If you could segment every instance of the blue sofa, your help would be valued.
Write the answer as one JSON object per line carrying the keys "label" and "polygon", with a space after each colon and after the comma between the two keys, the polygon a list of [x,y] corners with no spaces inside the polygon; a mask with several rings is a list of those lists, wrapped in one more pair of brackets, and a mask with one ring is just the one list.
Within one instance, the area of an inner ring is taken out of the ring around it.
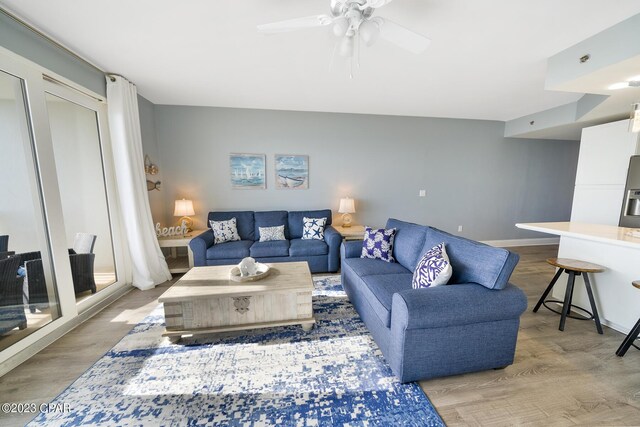
{"label": "blue sofa", "polygon": [[[189,244],[194,256],[194,266],[226,265],[239,263],[243,258],[251,256],[258,261],[271,263],[282,262],[307,261],[312,273],[331,272],[337,272],[339,268],[339,256],[342,237],[331,225],[332,221],[332,214],[330,209],[307,211],[268,211],[264,212],[242,211],[209,212],[207,224],[212,220],[217,221],[228,220],[235,217],[238,231],[241,240],[214,245],[213,233],[210,228],[205,232],[193,238]],[[304,217],[317,218],[326,217],[327,221],[325,229],[324,241],[302,239]],[[276,241],[260,242],[259,227],[279,226],[284,225],[286,241]]]}
{"label": "blue sofa", "polygon": [[[520,316],[528,306],[525,294],[517,287],[507,282],[519,259],[518,255],[501,248],[495,248],[432,228],[389,218],[386,228],[397,228],[393,247],[394,263],[377,260],[360,258],[362,242],[345,242],[341,248],[342,270],[342,283],[349,298],[369,330],[396,376],[403,382],[407,382],[508,366],[513,363]],[[411,283],[414,269],[425,251],[444,241],[454,273],[447,286],[413,290]]]}

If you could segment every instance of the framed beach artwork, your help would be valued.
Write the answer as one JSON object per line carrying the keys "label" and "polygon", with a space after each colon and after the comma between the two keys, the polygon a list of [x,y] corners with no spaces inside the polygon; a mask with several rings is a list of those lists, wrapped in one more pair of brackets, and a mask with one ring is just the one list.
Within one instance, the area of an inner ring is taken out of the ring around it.
{"label": "framed beach artwork", "polygon": [[309,158],[305,155],[275,155],[275,168],[276,188],[281,189],[309,189]]}
{"label": "framed beach artwork", "polygon": [[230,176],[232,189],[266,189],[266,176],[265,174],[266,156],[258,154],[242,154],[232,153],[230,156]]}

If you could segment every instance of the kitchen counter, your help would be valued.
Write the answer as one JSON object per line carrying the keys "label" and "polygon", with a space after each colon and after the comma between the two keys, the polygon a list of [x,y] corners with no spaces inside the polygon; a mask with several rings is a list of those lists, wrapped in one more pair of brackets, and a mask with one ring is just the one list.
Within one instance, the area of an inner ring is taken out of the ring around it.
{"label": "kitchen counter", "polygon": [[546,223],[524,223],[516,224],[517,228],[541,232],[554,235],[574,237],[580,239],[588,240],[640,249],[640,237],[634,237],[627,234],[638,229],[627,228],[600,224],[591,224],[575,222],[548,222]]}
{"label": "kitchen counter", "polygon": [[[574,222],[550,222],[546,223],[525,223],[515,224],[519,228],[560,236],[558,257],[571,258],[598,264],[607,268],[604,272],[591,275],[596,303],[603,324],[626,334],[633,326],[640,315],[640,292],[631,285],[632,281],[640,279],[640,237],[634,237],[626,234],[634,229],[609,225]],[[576,287],[574,291],[574,304],[584,307],[590,306],[581,277],[576,277]],[[563,300],[567,278],[561,278],[553,289],[553,298]],[[566,327],[571,328],[571,322]],[[540,289],[541,295],[544,289]],[[593,332],[596,333],[594,325]]]}

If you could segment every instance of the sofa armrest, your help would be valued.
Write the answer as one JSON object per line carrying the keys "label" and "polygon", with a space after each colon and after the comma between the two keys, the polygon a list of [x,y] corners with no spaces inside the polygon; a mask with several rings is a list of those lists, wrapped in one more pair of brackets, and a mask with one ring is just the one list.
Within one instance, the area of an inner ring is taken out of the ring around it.
{"label": "sofa armrest", "polygon": [[328,259],[328,272],[337,272],[339,268],[340,264],[340,245],[342,241],[342,237],[338,231],[331,226],[327,226],[324,231],[324,237],[325,241],[329,248]]}
{"label": "sofa armrest", "polygon": [[361,255],[363,242],[358,240],[359,241],[343,241],[341,248],[341,255],[342,259],[353,258],[359,258]]}
{"label": "sofa armrest", "polygon": [[210,228],[208,230],[195,237],[190,240],[189,245],[190,249],[192,250],[194,262],[194,266],[206,266],[206,250],[214,244],[214,239],[213,232]]}
{"label": "sofa armrest", "polygon": [[464,325],[518,318],[527,309],[527,300],[524,292],[510,283],[503,290],[491,290],[474,283],[441,286],[428,289],[411,289],[394,294],[392,300],[392,328],[412,329],[433,328]]}

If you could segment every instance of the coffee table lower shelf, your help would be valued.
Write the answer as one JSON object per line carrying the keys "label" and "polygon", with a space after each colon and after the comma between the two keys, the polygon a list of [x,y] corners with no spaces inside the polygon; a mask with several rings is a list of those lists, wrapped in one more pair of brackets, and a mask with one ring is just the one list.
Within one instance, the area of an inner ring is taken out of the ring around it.
{"label": "coffee table lower shelf", "polygon": [[310,331],[315,323],[315,318],[310,318],[306,319],[287,320],[267,322],[224,326],[217,327],[203,328],[188,330],[167,330],[161,335],[164,337],[168,337],[172,343],[178,343],[183,336],[190,336],[210,334],[225,332],[231,332],[245,330],[296,325],[301,325],[304,331]]}

